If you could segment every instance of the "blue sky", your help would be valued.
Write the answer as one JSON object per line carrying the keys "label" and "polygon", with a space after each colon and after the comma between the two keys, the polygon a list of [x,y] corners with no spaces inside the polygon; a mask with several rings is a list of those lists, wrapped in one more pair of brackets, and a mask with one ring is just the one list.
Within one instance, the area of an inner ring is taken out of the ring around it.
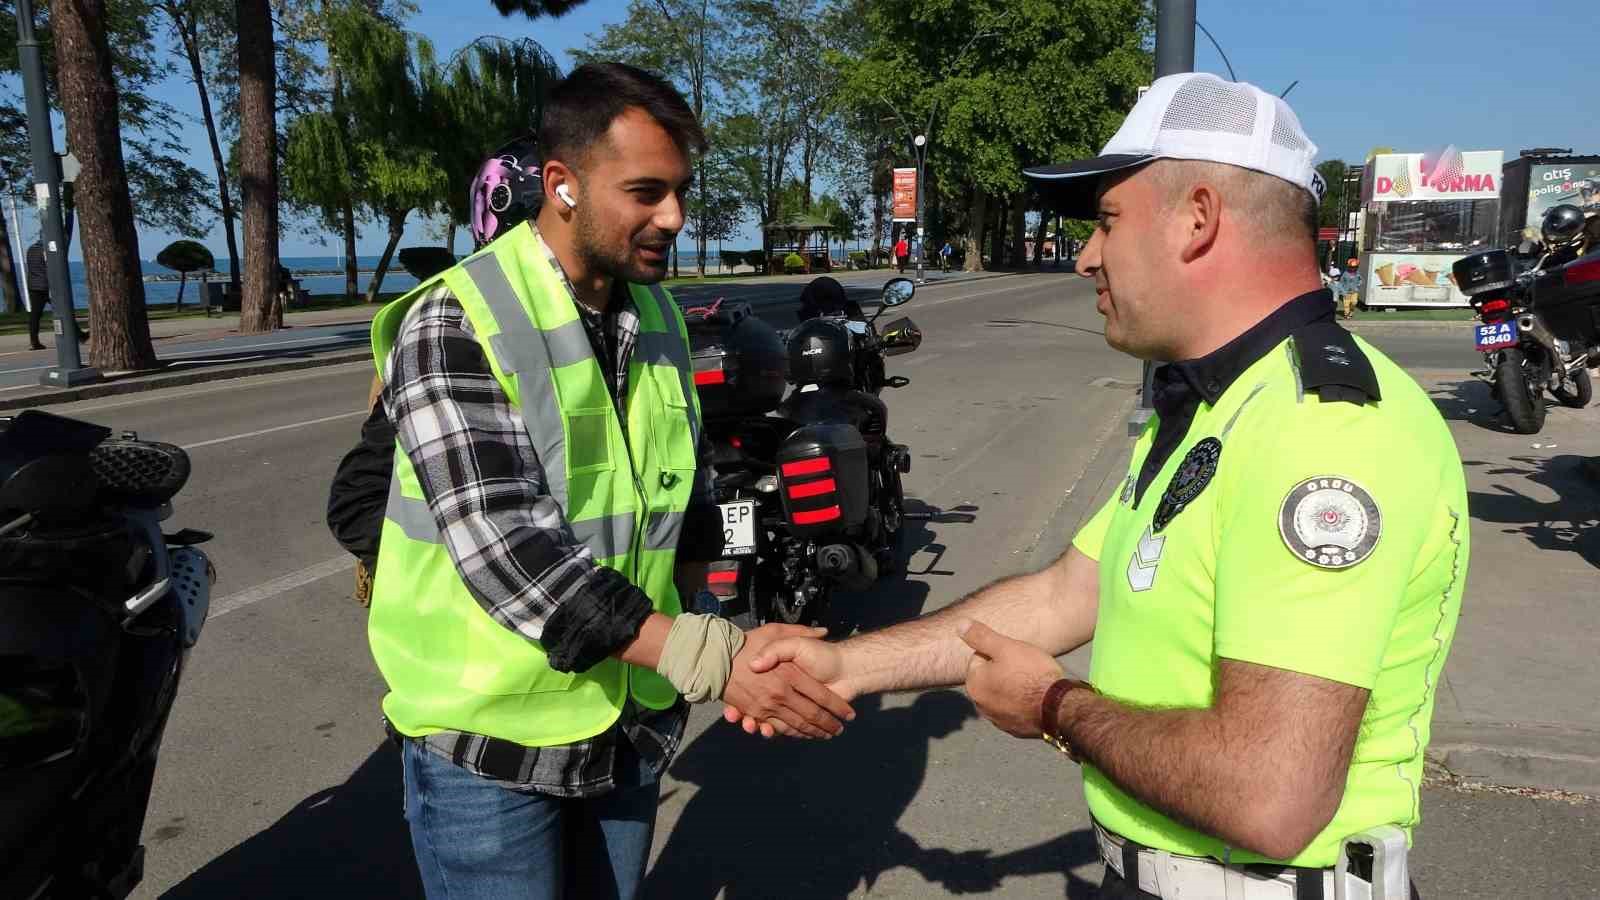
{"label": "blue sky", "polygon": [[[1289,100],[1320,150],[1319,159],[1339,158],[1358,163],[1374,145],[1418,152],[1451,142],[1461,149],[1500,149],[1513,158],[1519,149],[1543,146],[1571,147],[1581,153],[1600,153],[1600,123],[1594,85],[1600,74],[1594,51],[1600,34],[1600,11],[1592,0],[1529,0],[1516,4],[1461,0],[1447,3],[1355,0],[1341,4],[1200,0],[1198,17],[1225,49],[1237,77],[1277,93],[1298,79]],[[588,35],[622,18],[626,5],[620,0],[593,0],[560,20],[501,19],[487,0],[423,0],[410,28],[430,36],[444,56],[481,34],[534,38],[554,54],[565,70],[571,66],[570,49],[586,45]],[[324,246],[292,230],[283,235],[285,256],[326,255],[338,252],[331,237]],[[191,85],[176,76],[158,94],[184,111],[198,108]],[[1196,69],[1228,75],[1222,59],[1204,35],[1196,35]],[[186,129],[196,168],[212,171],[203,131],[196,123]],[[357,244],[363,254],[378,254],[385,240],[382,227],[368,226]],[[147,258],[176,235],[142,231],[141,255]],[[423,222],[413,218],[401,245],[430,242]],[[204,240],[220,257],[224,248],[220,226]]]}

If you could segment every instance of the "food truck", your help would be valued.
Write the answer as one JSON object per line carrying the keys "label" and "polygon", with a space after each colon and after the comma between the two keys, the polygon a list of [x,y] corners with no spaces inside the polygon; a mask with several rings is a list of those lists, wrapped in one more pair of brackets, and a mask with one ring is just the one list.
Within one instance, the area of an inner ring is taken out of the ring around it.
{"label": "food truck", "polygon": [[1589,209],[1600,209],[1600,156],[1576,156],[1567,151],[1543,149],[1521,151],[1520,157],[1503,165],[1501,246],[1514,249],[1540,241],[1540,227],[1544,213],[1552,206],[1566,203]]}
{"label": "food truck", "polygon": [[1500,193],[1503,151],[1461,151],[1448,147],[1431,153],[1378,154],[1368,159],[1362,175],[1361,275],[1360,302],[1364,308],[1430,308],[1471,307],[1467,297],[1456,287],[1450,266],[1458,259],[1477,251],[1499,246]]}

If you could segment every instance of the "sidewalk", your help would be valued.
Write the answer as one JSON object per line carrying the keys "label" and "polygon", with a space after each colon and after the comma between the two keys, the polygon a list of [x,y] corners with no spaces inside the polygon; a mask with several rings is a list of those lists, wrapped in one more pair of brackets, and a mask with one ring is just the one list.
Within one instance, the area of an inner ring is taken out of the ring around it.
{"label": "sidewalk", "polygon": [[[1552,405],[1543,431],[1537,435],[1515,435],[1496,423],[1498,407],[1485,384],[1458,370],[1410,370],[1434,399],[1452,431],[1466,471],[1471,519],[1472,554],[1462,612],[1436,701],[1429,755],[1434,764],[1463,781],[1600,795],[1600,632],[1594,627],[1600,604],[1600,482],[1589,479],[1582,466],[1600,448],[1600,403],[1579,411]],[[1030,564],[1041,567],[1061,552],[1081,524],[1117,490],[1128,465],[1131,442],[1122,436],[1121,422],[1045,529],[1057,539],[1037,548]],[[1087,651],[1068,662],[1087,667]]]}

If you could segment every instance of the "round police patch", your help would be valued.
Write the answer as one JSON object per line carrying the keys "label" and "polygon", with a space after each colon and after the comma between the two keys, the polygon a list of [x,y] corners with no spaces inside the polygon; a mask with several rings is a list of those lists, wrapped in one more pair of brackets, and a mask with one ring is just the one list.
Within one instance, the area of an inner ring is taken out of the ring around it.
{"label": "round police patch", "polygon": [[1295,486],[1284,499],[1279,514],[1279,531],[1286,545],[1300,559],[1319,568],[1344,569],[1360,563],[1372,554],[1380,537],[1382,523],[1380,510],[1369,492],[1349,479],[1335,476],[1321,476],[1306,480]]}
{"label": "round police patch", "polygon": [[1215,437],[1207,437],[1196,444],[1184,457],[1162,497],[1153,518],[1152,526],[1155,533],[1159,533],[1191,502],[1201,493],[1215,475],[1223,444]]}

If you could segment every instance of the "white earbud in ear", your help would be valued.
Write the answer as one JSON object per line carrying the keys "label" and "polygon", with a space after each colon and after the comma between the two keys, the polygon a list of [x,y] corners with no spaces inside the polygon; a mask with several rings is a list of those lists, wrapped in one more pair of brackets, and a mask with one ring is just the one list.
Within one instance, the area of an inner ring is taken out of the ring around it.
{"label": "white earbud in ear", "polygon": [[555,192],[569,208],[575,208],[577,204],[571,194],[570,187],[564,183],[556,187]]}

